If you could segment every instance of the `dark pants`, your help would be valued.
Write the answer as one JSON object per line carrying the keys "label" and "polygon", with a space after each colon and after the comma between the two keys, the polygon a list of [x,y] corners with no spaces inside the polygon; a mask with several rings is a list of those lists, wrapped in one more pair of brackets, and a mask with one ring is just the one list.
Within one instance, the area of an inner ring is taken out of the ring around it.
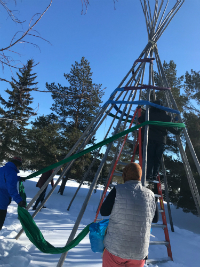
{"label": "dark pants", "polygon": [[156,179],[158,174],[159,169],[161,161],[162,155],[163,154],[165,145],[162,143],[158,143],[154,141],[150,140],[149,140],[148,144],[147,155],[147,174],[146,178],[147,180],[152,179]]}
{"label": "dark pants", "polygon": [[40,195],[36,201],[35,205],[34,206],[36,209],[40,201],[42,203],[45,197],[46,192],[48,185]]}
{"label": "dark pants", "polygon": [[2,228],[6,217],[7,211],[8,210],[1,210],[0,208],[0,231]]}

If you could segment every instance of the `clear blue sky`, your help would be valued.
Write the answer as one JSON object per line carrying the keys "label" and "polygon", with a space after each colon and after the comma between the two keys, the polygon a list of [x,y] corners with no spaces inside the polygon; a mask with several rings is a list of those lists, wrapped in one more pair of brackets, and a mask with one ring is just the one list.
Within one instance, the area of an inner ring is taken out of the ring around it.
{"label": "clear blue sky", "polygon": [[[25,39],[39,45],[41,52],[33,46],[28,44],[18,44],[14,49],[21,54],[20,60],[24,63],[29,59],[33,58],[37,62],[41,62],[34,69],[38,76],[37,78],[38,84],[40,90],[45,90],[45,83],[58,82],[63,85],[67,85],[66,81],[62,74],[70,72],[70,67],[75,61],[79,61],[83,55],[90,63],[93,73],[93,81],[96,83],[102,83],[102,88],[107,87],[103,99],[103,103],[107,100],[110,94],[118,85],[139,55],[147,43],[147,35],[144,17],[139,0],[118,0],[115,11],[113,0],[91,0],[86,14],[81,15],[81,11],[82,7],[81,0],[54,0],[50,8],[34,29],[38,31],[42,37],[51,42],[51,45],[44,41],[31,37]],[[162,61],[174,60],[177,65],[178,75],[181,75],[192,69],[200,71],[200,18],[199,14],[200,8],[200,0],[186,0],[184,4],[158,42],[158,48]],[[18,26],[9,19],[5,11],[1,8],[0,30],[1,34],[1,48],[9,43],[14,33],[25,29],[30,19],[35,13],[42,12],[49,3],[49,0],[23,0],[18,2],[14,9],[19,10],[18,17],[28,22]],[[49,114],[52,103],[51,95],[46,93],[33,93],[34,100],[33,107],[36,108],[39,102],[39,108],[38,115]],[[2,78],[10,79],[12,74],[7,67],[0,74]],[[4,97],[6,97],[4,90],[10,86],[2,81],[0,94]],[[175,0],[170,0],[171,3],[175,3]],[[15,69],[13,73],[15,76]]]}

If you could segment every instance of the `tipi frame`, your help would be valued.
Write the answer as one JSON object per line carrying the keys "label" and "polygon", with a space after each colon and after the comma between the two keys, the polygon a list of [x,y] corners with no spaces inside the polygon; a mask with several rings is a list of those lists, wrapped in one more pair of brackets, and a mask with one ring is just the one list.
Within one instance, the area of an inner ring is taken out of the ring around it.
{"label": "tipi frame", "polygon": [[[156,89],[154,85],[154,77],[152,60],[154,55],[157,64],[157,68],[164,88],[168,89],[168,84],[159,55],[157,46],[157,42],[183,4],[185,0],[176,0],[174,6],[167,12],[169,0],[155,0],[155,5],[153,10],[149,0],[140,0],[145,19],[148,36],[148,42],[140,55],[116,89],[111,95],[108,101],[102,107],[98,114],[92,121],[83,134],[66,156],[65,158],[84,149],[90,140],[95,134],[106,118],[110,114],[112,110],[116,111],[110,126],[105,136],[105,140],[112,130],[114,136],[118,132],[121,125],[125,130],[137,92],[139,91],[139,102],[141,99],[142,88],[146,88],[147,95],[146,116],[145,120],[149,121],[149,110],[150,94],[153,94],[153,99],[156,99]],[[70,243],[74,238],[93,191],[96,185],[113,143],[111,142],[107,147],[89,190],[67,242]],[[198,190],[180,137],[176,135],[176,138],[186,173],[188,181],[199,216],[200,214],[200,198]],[[143,161],[142,165],[143,171],[142,182],[145,187],[146,183],[147,153],[149,126],[145,125],[145,135],[143,147]],[[74,160],[67,164],[59,178],[42,203],[33,214],[32,217],[35,217],[50,197],[58,184],[70,169]],[[183,121],[178,110],[177,105],[170,90],[165,90],[166,101],[168,107],[175,110],[176,115],[178,114],[179,123]],[[200,176],[200,165],[190,139],[186,128],[184,128],[183,133]],[[30,202],[27,207],[27,211],[43,191],[51,180],[58,172],[62,166],[58,166],[53,173],[35,196]],[[88,170],[84,175],[80,185],[82,185],[100,152],[100,148],[96,152],[95,157]],[[119,139],[117,146],[116,153],[113,159],[109,175],[111,173],[123,139]],[[148,68],[149,76],[148,86],[143,84],[147,62],[150,63]],[[56,267],[62,267],[68,252],[62,254]],[[16,237],[17,240],[24,230],[21,230]],[[117,118],[118,120],[113,132],[113,126],[116,121]],[[175,117],[172,114],[172,119]],[[116,104],[118,105],[116,110]],[[75,198],[76,194],[72,200]]]}

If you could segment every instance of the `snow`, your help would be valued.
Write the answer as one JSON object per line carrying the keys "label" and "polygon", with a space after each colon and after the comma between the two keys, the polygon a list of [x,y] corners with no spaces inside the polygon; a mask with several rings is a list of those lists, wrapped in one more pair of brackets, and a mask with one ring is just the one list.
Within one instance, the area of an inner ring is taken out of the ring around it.
{"label": "snow", "polygon": [[[46,240],[55,246],[60,247],[64,246],[70,234],[78,214],[81,208],[86,195],[88,191],[88,185],[83,185],[73,203],[69,212],[67,209],[72,197],[76,190],[78,185],[75,181],[71,180],[67,182],[65,191],[63,196],[57,194],[58,187],[54,192],[50,199],[46,203],[47,208],[42,210],[35,218],[36,223],[41,230]],[[4,226],[0,233],[0,267],[11,267],[15,266],[26,267],[45,267],[43,266],[56,267],[61,254],[55,255],[45,254],[39,251],[28,239],[24,233],[17,242],[14,238],[21,228],[20,222],[17,217],[17,206],[15,202],[12,202],[8,209],[8,213],[5,222]],[[200,218],[190,213],[184,213],[181,209],[177,209],[171,204],[172,216],[175,227],[175,232],[171,233],[170,226],[168,226],[174,262],[170,262],[148,265],[151,267],[195,267],[200,266],[199,262],[200,240]],[[102,262],[101,253],[93,253],[90,248],[89,236],[87,236],[78,246],[69,251],[67,257],[63,266],[84,267],[102,266]],[[93,193],[88,206],[80,224],[78,234],[85,226],[93,221],[102,191],[100,187],[95,194]],[[159,245],[154,245],[150,247],[149,258],[158,258],[167,257],[167,250],[165,246]],[[35,186],[38,178],[29,179],[24,184],[28,203],[38,190]],[[164,230],[153,227],[151,239],[153,241],[164,240]],[[21,175],[31,174],[21,172]],[[34,212],[30,210],[31,215]],[[49,185],[48,190],[52,187]]]}

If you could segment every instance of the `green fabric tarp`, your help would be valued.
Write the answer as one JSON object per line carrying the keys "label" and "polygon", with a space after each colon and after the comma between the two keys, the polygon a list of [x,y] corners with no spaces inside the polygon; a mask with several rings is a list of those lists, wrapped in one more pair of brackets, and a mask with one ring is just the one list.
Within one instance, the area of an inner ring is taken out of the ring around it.
{"label": "green fabric tarp", "polygon": [[[45,253],[58,254],[66,252],[74,247],[79,244],[79,243],[88,233],[90,224],[86,226],[76,238],[67,245],[63,247],[55,247],[45,240],[41,232],[35,223],[33,219],[27,210],[18,206],[18,216],[24,230],[27,236],[32,243],[41,251]],[[156,125],[167,127],[180,127],[182,128],[186,126],[182,123],[169,123],[152,121],[148,121],[124,131],[117,134],[101,142],[100,142],[93,146],[80,152],[69,157],[59,162],[41,170],[34,173],[28,176],[29,179],[45,172],[58,166],[80,157],[94,150],[115,140],[147,124]],[[21,181],[19,184],[19,191],[22,198],[26,201],[26,195],[24,189],[23,183]]]}

